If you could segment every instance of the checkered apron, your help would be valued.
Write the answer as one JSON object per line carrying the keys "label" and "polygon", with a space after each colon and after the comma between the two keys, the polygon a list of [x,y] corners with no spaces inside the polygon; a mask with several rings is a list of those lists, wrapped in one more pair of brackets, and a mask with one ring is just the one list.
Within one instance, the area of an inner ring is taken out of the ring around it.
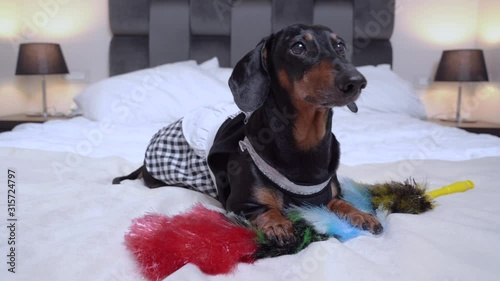
{"label": "checkered apron", "polygon": [[154,135],[145,153],[145,165],[147,170],[154,178],[163,182],[169,185],[184,187],[207,194],[213,197],[217,197],[217,191],[211,179],[208,165],[206,159],[196,154],[184,137],[182,127],[182,118],[168,126],[163,128]]}

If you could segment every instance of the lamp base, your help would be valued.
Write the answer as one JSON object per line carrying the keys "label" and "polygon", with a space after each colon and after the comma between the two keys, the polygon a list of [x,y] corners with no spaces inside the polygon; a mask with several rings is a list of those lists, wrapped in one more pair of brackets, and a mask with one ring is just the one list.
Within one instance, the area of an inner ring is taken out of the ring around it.
{"label": "lamp base", "polygon": [[49,117],[49,114],[48,113],[38,112],[32,112],[24,114],[29,117]]}
{"label": "lamp base", "polygon": [[28,117],[42,117],[46,120],[50,117],[63,117],[66,115],[63,113],[52,113],[34,112],[24,114]]}
{"label": "lamp base", "polygon": [[457,123],[457,124],[462,123],[475,123],[478,121],[474,120],[468,119],[463,119],[459,121],[460,120],[454,119],[440,118],[439,120],[444,122]]}
{"label": "lamp base", "polygon": [[[60,112],[54,112],[52,113],[48,113],[46,114],[47,118],[70,118],[80,116],[83,114],[79,112],[72,112],[68,113]],[[25,116],[30,117],[43,117],[45,116],[44,113],[40,112],[28,112],[30,113],[25,113]]]}

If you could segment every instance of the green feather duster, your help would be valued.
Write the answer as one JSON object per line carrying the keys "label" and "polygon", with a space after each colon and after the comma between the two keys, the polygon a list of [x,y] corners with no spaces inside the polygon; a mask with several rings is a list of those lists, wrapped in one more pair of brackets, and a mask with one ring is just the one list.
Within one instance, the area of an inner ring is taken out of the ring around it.
{"label": "green feather duster", "polygon": [[304,220],[299,212],[295,211],[292,211],[287,214],[287,218],[292,222],[294,230],[295,239],[289,241],[283,245],[280,245],[278,241],[274,239],[268,239],[265,234],[258,230],[257,231],[257,237],[258,249],[254,256],[257,259],[268,257],[274,257],[289,254],[293,254],[297,253],[308,246],[310,244],[317,241],[323,241],[329,239],[328,235],[319,233],[311,224]]}
{"label": "green feather duster", "polygon": [[[374,210],[381,211],[387,214],[392,213],[398,213],[419,214],[431,210],[435,206],[431,197],[426,196],[426,185],[417,183],[414,179],[409,179],[403,182],[398,182],[394,181],[370,185],[353,181],[346,178],[342,184],[342,188],[345,193],[347,201],[357,207],[366,211]],[[303,208],[291,208],[283,214],[292,222],[294,230],[294,239],[281,244],[277,240],[268,238],[263,232],[256,228],[247,220],[240,216],[231,213],[227,215],[233,222],[241,226],[253,229],[256,233],[256,238],[258,245],[258,249],[254,256],[257,259],[297,253],[312,243],[318,241],[323,241],[329,239],[330,235],[320,232],[316,229],[315,224],[304,218]],[[338,237],[334,234],[333,236],[342,240],[342,235],[347,235],[343,233]],[[321,207],[311,207],[320,212]],[[355,234],[349,234],[357,236],[359,232],[355,232]]]}
{"label": "green feather duster", "polygon": [[384,183],[369,185],[367,185],[368,190],[372,197],[371,200],[374,208],[380,208],[390,213],[396,213],[419,214],[433,209],[435,205],[431,197],[426,196],[427,185],[418,183],[413,179],[410,178],[403,182],[392,181]]}

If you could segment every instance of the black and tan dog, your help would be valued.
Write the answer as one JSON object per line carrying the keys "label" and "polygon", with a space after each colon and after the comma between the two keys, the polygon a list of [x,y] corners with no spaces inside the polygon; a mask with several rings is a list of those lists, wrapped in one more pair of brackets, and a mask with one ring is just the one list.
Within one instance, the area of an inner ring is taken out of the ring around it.
{"label": "black and tan dog", "polygon": [[[283,242],[293,238],[293,225],[283,214],[283,209],[288,206],[305,204],[324,205],[333,212],[349,220],[353,225],[376,234],[382,232],[382,226],[372,215],[359,211],[343,200],[340,195],[340,186],[336,173],[339,163],[340,152],[339,143],[331,132],[333,112],[331,108],[347,105],[351,111],[357,111],[355,101],[366,84],[366,80],[346,58],[346,46],[343,40],[325,26],[292,25],[264,39],[237,63],[230,78],[229,83],[236,105],[246,114],[225,123],[219,131],[208,158],[216,182],[219,200],[227,210],[244,215],[267,235]],[[149,188],[166,185],[153,178],[143,167],[130,175],[115,179],[114,184],[122,180],[143,177]]]}

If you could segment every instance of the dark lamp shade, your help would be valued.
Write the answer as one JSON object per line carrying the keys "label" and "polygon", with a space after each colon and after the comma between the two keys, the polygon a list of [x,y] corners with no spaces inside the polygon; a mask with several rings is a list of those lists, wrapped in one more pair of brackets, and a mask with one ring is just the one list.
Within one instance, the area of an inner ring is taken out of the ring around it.
{"label": "dark lamp shade", "polygon": [[483,51],[475,49],[469,49],[467,50],[451,50],[443,51],[435,77],[435,81],[459,81],[463,82],[484,81],[488,81],[488,75],[484,58]]}
{"label": "dark lamp shade", "polygon": [[16,70],[16,75],[33,75],[56,74],[65,74],[69,73],[62,51],[59,44],[45,43],[29,43],[25,44],[20,44]]}

